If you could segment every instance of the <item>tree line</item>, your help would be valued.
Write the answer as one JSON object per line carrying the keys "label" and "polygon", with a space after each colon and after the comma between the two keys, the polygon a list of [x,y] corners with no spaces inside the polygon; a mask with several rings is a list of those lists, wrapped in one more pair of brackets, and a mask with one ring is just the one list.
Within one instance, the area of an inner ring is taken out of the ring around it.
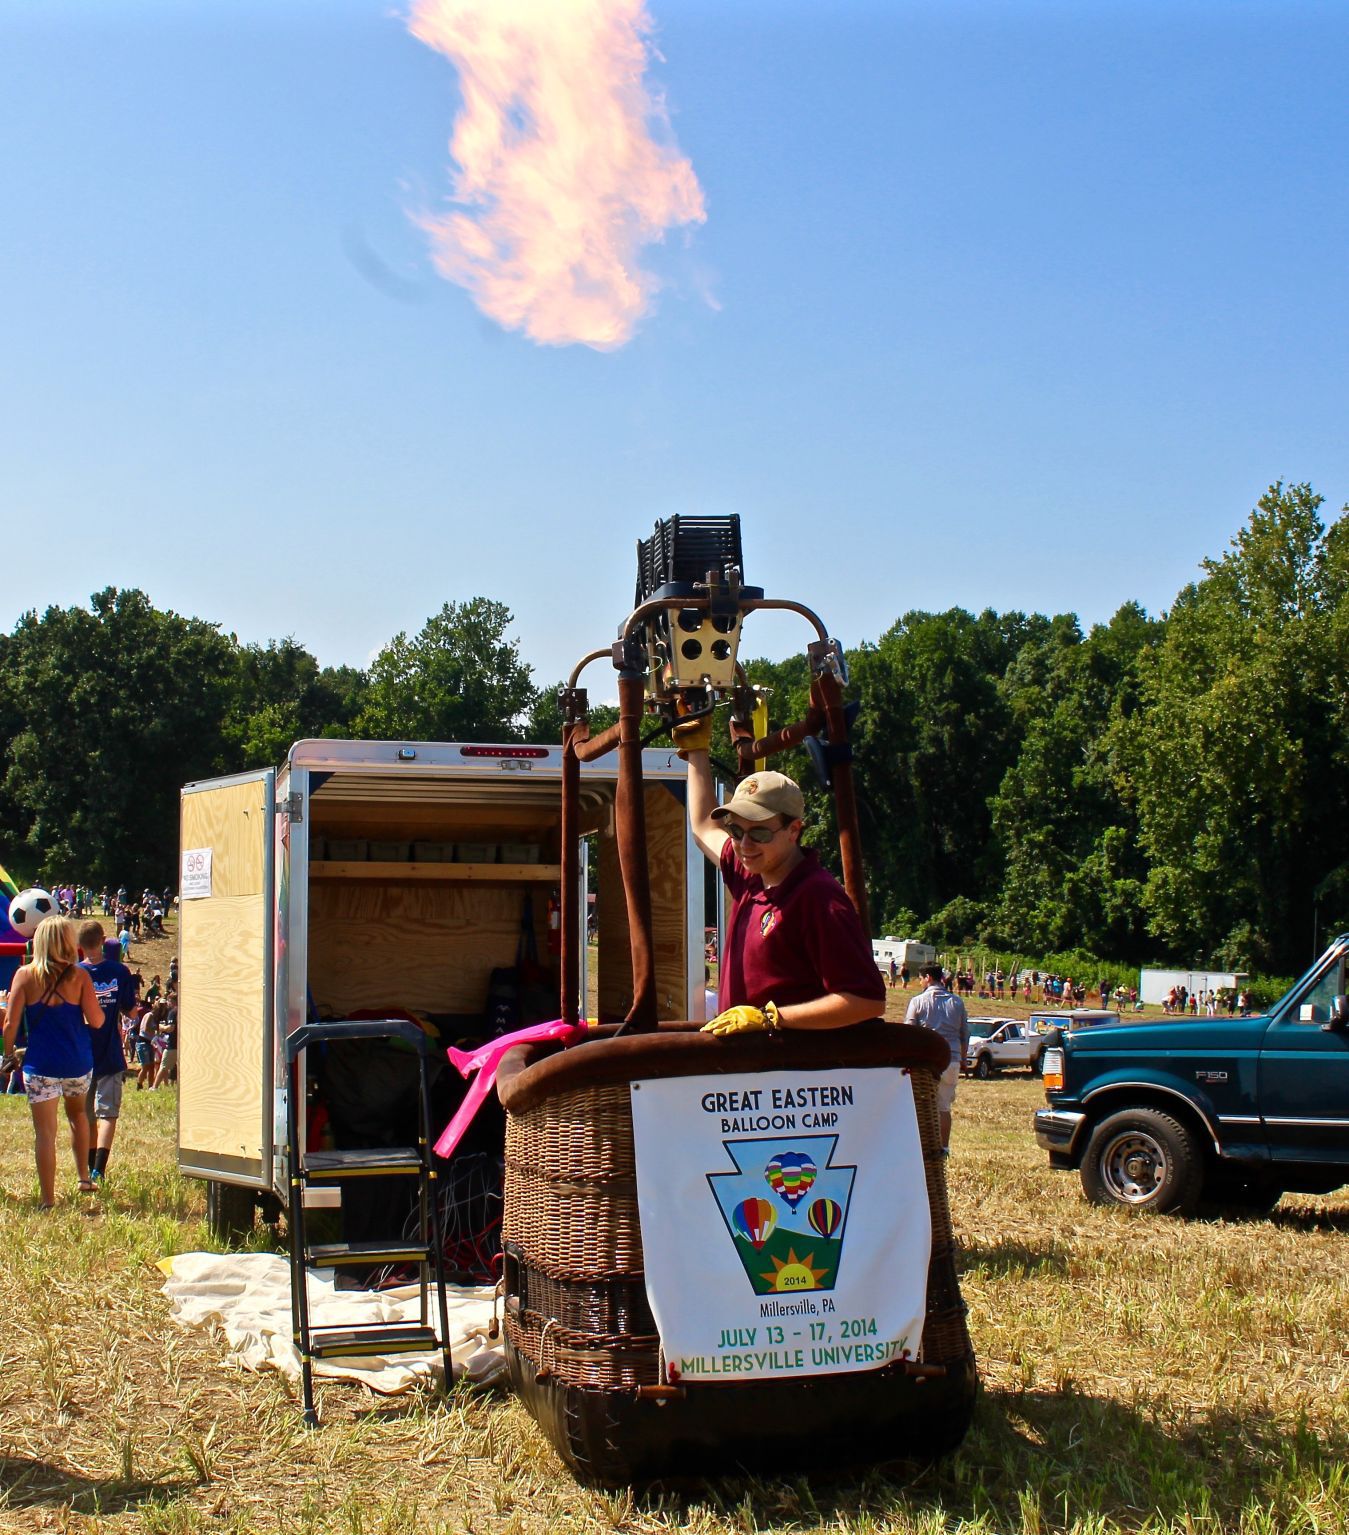
{"label": "tree line", "polygon": [[[1311,486],[1274,484],[1230,543],[1158,618],[1131,601],[1085,632],[1074,614],[912,611],[847,655],[857,713],[853,763],[877,930],[1034,956],[1082,949],[1100,957],[1283,972],[1300,970],[1319,938],[1349,921],[1349,767],[1341,763],[1349,634],[1349,507],[1328,527]],[[557,740],[556,687],[539,685],[511,635],[510,609],[485,597],[447,604],[414,635],[398,634],[366,670],[323,666],[293,638],[246,646],[211,623],[156,609],[143,592],[105,590],[87,607],[28,612],[0,642],[0,837],[15,865],[93,882],[174,878],[178,787],[185,781],[280,762],[293,739],[318,735],[441,740]],[[747,663],[751,680],[770,686],[773,724],[800,717],[808,684],[805,656]],[[801,753],[782,764],[807,786],[808,818],[828,850],[832,807]]]}

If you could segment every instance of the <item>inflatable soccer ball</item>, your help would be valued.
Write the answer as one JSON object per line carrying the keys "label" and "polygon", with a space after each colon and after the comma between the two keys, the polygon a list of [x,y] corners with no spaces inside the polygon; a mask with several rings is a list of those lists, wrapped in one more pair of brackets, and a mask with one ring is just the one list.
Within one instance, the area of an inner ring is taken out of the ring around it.
{"label": "inflatable soccer ball", "polygon": [[10,902],[9,919],[10,926],[25,939],[31,940],[40,922],[46,917],[57,913],[57,903],[50,893],[39,888],[31,888],[23,891]]}

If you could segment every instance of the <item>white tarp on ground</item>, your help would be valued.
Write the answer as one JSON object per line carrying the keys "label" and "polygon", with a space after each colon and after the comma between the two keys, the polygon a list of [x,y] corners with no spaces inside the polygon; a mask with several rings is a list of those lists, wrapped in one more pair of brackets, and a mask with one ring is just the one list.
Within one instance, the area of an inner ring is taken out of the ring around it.
{"label": "white tarp on ground", "polygon": [[[301,1360],[292,1340],[289,1260],[270,1253],[193,1253],[176,1254],[157,1265],[167,1278],[163,1290],[171,1301],[173,1319],[185,1328],[220,1327],[237,1363],[250,1370],[276,1369],[298,1380]],[[480,1384],[491,1380],[505,1369],[504,1342],[488,1338],[493,1308],[491,1287],[446,1287],[453,1372],[456,1378],[464,1374]],[[310,1271],[309,1283],[310,1315],[313,1327],[418,1321],[418,1289],[413,1285],[378,1291],[336,1289],[331,1273]],[[421,1383],[438,1383],[442,1374],[438,1353],[314,1361],[314,1375],[359,1382],[382,1394],[397,1394]]]}

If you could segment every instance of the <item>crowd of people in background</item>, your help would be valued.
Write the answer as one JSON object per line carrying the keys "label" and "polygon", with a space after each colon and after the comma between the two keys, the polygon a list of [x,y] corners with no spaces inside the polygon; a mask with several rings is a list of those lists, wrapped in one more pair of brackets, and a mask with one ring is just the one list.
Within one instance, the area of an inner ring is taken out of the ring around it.
{"label": "crowd of people in background", "polygon": [[[125,967],[126,977],[119,991],[116,1012],[108,1010],[108,1023],[117,1029],[127,1078],[134,1076],[137,1090],[165,1087],[177,1081],[178,959],[170,958],[167,977],[155,973],[147,981],[141,969],[130,968],[133,941],[163,930],[163,918],[173,901],[172,892],[144,892],[138,897],[129,897],[125,888],[93,895],[87,888],[67,885],[51,890],[64,916],[89,919],[97,906],[116,923],[117,936],[106,941],[102,958]],[[0,1071],[0,1093],[15,1094],[25,1092],[22,1057],[17,1065],[6,1063]],[[87,964],[95,958],[80,952]],[[18,1044],[21,1051],[26,1043],[21,1034]]]}
{"label": "crowd of people in background", "polygon": [[137,896],[121,885],[115,892],[106,886],[96,893],[91,887],[80,884],[56,882],[51,890],[61,915],[78,919],[96,915],[112,918],[120,939],[124,929],[131,939],[138,939],[150,934],[161,935],[164,930],[164,918],[177,902],[171,890],[155,891],[147,887]]}
{"label": "crowd of people in background", "polygon": [[[1112,986],[1108,978],[1102,978],[1092,987],[1080,979],[1037,970],[1004,972],[1001,967],[989,969],[980,974],[970,967],[943,970],[945,987],[958,997],[1018,1001],[1056,1006],[1084,1006],[1095,996],[1103,1008],[1133,1006],[1138,1004],[1137,987]],[[891,959],[887,968],[890,988],[910,989],[910,969]]]}
{"label": "crowd of people in background", "polygon": [[32,1116],[41,1209],[54,1209],[59,1111],[64,1108],[80,1192],[93,1193],[106,1172],[122,1103],[124,1084],[134,1068],[137,1088],[155,1088],[176,1080],[177,1046],[176,960],[170,963],[168,984],[156,974],[148,986],[121,961],[122,944],[107,937],[103,924],[92,915],[80,920],[54,913],[39,922],[32,939],[32,959],[15,971],[5,1002],[3,1029],[5,1091],[25,1093]]}
{"label": "crowd of people in background", "polygon": [[1035,969],[1006,973],[1000,968],[990,969],[980,977],[968,968],[954,973],[953,985],[959,995],[979,997],[988,1000],[1017,1000],[1054,1006],[1083,1007],[1096,998],[1102,1008],[1137,1004],[1138,998],[1137,988],[1113,987],[1108,978],[1101,978],[1093,985],[1080,978]]}
{"label": "crowd of people in background", "polygon": [[[956,997],[999,1001],[1006,1000],[1065,1007],[1083,1007],[1097,1000],[1103,1009],[1131,1010],[1139,1008],[1139,992],[1136,986],[1113,985],[1106,977],[1091,985],[1070,976],[1030,969],[1005,971],[998,966],[979,973],[968,965],[955,969],[943,968],[944,984]],[[1172,986],[1162,1006],[1167,1015],[1250,1017],[1255,1003],[1246,989],[1224,987],[1191,991],[1183,985]],[[889,988],[911,989],[911,971],[892,958],[887,964]]]}
{"label": "crowd of people in background", "polygon": [[1182,984],[1171,987],[1163,1003],[1163,1012],[1169,1015],[1209,1016],[1214,1017],[1221,1015],[1249,1017],[1252,1011],[1252,998],[1247,990],[1227,987],[1202,989],[1194,992]]}
{"label": "crowd of people in background", "polygon": [[[122,1022],[124,1046],[128,1062],[136,1061],[136,1089],[163,1087],[177,1081],[177,1015],[178,1007],[177,958],[170,960],[167,981],[156,973]],[[132,974],[140,987],[144,981],[137,971]]]}

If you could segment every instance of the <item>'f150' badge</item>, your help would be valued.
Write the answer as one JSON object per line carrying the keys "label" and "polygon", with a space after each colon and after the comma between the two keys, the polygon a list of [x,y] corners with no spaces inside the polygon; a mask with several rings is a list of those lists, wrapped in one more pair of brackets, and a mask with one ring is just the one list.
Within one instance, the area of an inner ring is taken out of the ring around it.
{"label": "'f150' badge", "polygon": [[1205,1069],[1198,1069],[1195,1073],[1196,1080],[1200,1082],[1214,1083],[1225,1082],[1229,1079],[1227,1070]]}

